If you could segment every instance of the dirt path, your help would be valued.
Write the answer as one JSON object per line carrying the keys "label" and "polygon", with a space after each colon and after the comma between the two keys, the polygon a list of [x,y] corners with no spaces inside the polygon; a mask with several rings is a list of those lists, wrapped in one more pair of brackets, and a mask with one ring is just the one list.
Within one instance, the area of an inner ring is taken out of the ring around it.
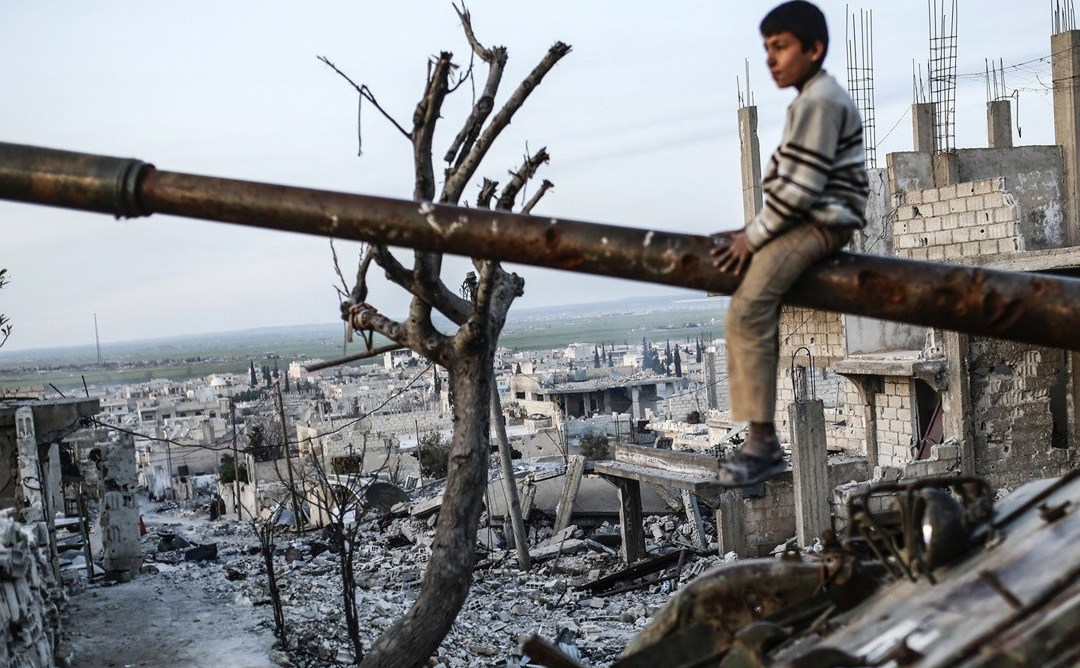
{"label": "dirt path", "polygon": [[[269,651],[274,638],[259,622],[263,612],[244,601],[235,601],[232,593],[219,587],[221,580],[202,569],[221,569],[219,564],[200,565],[183,562],[175,565],[155,563],[156,573],[141,573],[131,582],[110,586],[92,586],[72,595],[66,611],[63,626],[67,650],[74,653],[74,666],[91,668],[117,666],[201,667],[205,666],[256,667],[270,666]],[[164,517],[147,512],[144,517],[152,534]],[[178,519],[169,517],[171,525]]]}

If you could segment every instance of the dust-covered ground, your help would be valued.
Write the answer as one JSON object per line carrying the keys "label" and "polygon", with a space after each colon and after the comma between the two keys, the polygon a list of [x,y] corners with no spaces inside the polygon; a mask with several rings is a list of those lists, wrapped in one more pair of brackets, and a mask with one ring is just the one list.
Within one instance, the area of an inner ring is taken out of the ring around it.
{"label": "dust-covered ground", "polygon": [[[80,584],[71,593],[63,625],[66,651],[71,653],[74,666],[98,667],[115,666],[222,666],[251,667],[271,665],[270,650],[275,638],[266,628],[263,612],[255,609],[230,589],[221,587],[221,564],[205,562],[158,563],[149,558],[142,572],[130,582],[106,586]],[[170,514],[144,513],[148,534],[144,541],[144,554],[150,556],[157,544],[159,531],[204,531],[202,521]],[[235,545],[237,550],[248,540],[235,536],[218,536],[223,551],[230,550],[224,545]]]}
{"label": "dust-covered ground", "polygon": [[[287,632],[286,644],[276,643],[265,566],[251,525],[227,520],[208,521],[205,510],[182,510],[168,504],[145,507],[144,566],[132,582],[113,585],[81,585],[72,593],[63,630],[75,666],[331,666],[355,663],[345,631],[337,556],[330,542],[317,530],[298,536],[282,531],[275,543],[275,569],[281,593]],[[431,663],[448,668],[470,666],[520,666],[522,640],[534,632],[552,641],[561,633],[590,665],[609,665],[671,595],[675,583],[683,584],[721,558],[688,556],[678,573],[673,565],[653,576],[657,582],[609,596],[597,595],[579,586],[623,567],[613,552],[574,527],[555,537],[541,523],[532,525],[533,546],[555,555],[525,572],[518,570],[512,550],[483,550],[467,602]],[[433,522],[399,517],[364,523],[356,561],[361,640],[366,648],[415,601],[430,552]],[[650,550],[659,551],[686,545],[686,530],[678,517],[649,517]],[[195,546],[217,544],[216,558],[193,562],[184,557]],[[574,546],[573,554],[560,554],[560,548]]]}

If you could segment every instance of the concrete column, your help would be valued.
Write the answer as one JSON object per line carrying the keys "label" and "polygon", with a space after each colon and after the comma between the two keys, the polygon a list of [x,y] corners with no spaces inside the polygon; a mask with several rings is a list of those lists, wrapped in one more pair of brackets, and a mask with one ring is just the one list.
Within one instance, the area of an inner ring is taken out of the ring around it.
{"label": "concrete column", "polygon": [[935,110],[935,103],[918,103],[912,105],[913,135],[914,152],[933,153],[935,149],[935,134],[934,130]]}
{"label": "concrete column", "polygon": [[711,410],[717,410],[719,405],[718,400],[717,384],[716,361],[716,352],[711,348],[704,352],[703,358],[704,372],[704,377],[706,385],[706,391],[707,407]]}
{"label": "concrete column", "polygon": [[706,545],[703,522],[700,512],[696,495],[685,489],[681,491],[682,504],[688,520],[692,529],[692,537],[694,546],[700,549],[704,549]]}
{"label": "concrete column", "polygon": [[759,141],[757,132],[758,120],[757,106],[746,106],[738,109],[738,125],[740,141],[741,167],[743,194],[744,222],[748,223],[753,220],[762,207],[761,161]]}
{"label": "concrete column", "polygon": [[[640,395],[641,393],[640,386],[631,386],[632,412],[632,416],[634,420],[643,419],[644,416],[640,400]],[[632,429],[636,428],[635,424]]]}
{"label": "concrete column", "polygon": [[103,538],[104,566],[107,573],[117,574],[123,579],[128,579],[136,574],[141,566],[139,511],[136,496],[137,480],[134,439],[129,435],[123,434],[119,443],[108,446],[103,453],[101,492],[102,507],[100,520]]}
{"label": "concrete column", "polygon": [[935,154],[932,157],[933,176],[936,189],[959,183],[958,154],[954,151]]}
{"label": "concrete column", "polygon": [[865,448],[865,453],[868,464],[871,470],[880,464],[877,430],[876,395],[880,392],[882,381],[881,376],[867,377],[856,377],[855,381],[863,400],[863,424]]}
{"label": "concrete column", "polygon": [[618,491],[621,536],[622,536],[621,556],[627,564],[631,564],[647,556],[645,545],[640,487],[640,481],[621,478],[614,478]]}
{"label": "concrete column", "polygon": [[1071,30],[1052,35],[1051,46],[1055,132],[1056,143],[1062,146],[1064,158],[1066,218],[1066,243],[1070,246],[1080,245],[1080,136],[1080,38],[1080,30]]}
{"label": "concrete column", "polygon": [[963,475],[974,475],[976,471],[969,368],[970,340],[967,335],[945,330],[943,334],[943,346],[946,358],[947,389],[942,396],[944,438],[955,439],[959,447],[961,471]]}
{"label": "concrete column", "polygon": [[1011,101],[1006,99],[987,102],[987,116],[988,148],[1009,148],[1013,147]]}
{"label": "concrete column", "polygon": [[721,493],[715,510],[718,546],[718,553],[722,556],[729,552],[733,552],[740,556],[746,555],[746,542],[743,518],[743,500],[741,490],[733,489]]}
{"label": "concrete column", "polygon": [[41,463],[35,428],[33,411],[31,407],[24,406],[16,409],[17,458],[22,499],[22,521],[28,523],[43,521],[48,514],[46,510],[46,500],[43,491],[47,489],[47,481]]}
{"label": "concrete column", "polygon": [[828,484],[826,439],[823,400],[814,399],[792,403],[788,408],[788,413],[792,439],[791,445],[796,519],[796,533],[800,546],[805,547],[813,544],[814,540],[826,529],[831,528],[829,501],[831,494]]}

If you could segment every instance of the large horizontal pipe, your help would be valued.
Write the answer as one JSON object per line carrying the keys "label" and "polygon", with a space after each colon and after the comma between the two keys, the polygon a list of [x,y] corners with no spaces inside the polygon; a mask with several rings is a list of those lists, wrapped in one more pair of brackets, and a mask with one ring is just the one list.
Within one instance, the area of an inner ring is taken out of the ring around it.
{"label": "large horizontal pipe", "polygon": [[[737,287],[737,279],[713,269],[709,254],[712,244],[709,237],[352,194],[161,171],[140,161],[0,143],[0,198],[107,213],[124,218],[158,213],[526,264],[729,294]],[[1020,273],[843,252],[810,269],[784,300],[788,304],[989,336],[1040,345],[1080,350],[1080,280],[1052,275]]]}

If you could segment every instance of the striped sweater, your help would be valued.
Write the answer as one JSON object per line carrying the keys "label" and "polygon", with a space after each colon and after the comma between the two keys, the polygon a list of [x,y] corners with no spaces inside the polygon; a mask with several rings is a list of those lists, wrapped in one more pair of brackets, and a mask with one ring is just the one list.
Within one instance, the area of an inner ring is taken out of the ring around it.
{"label": "striped sweater", "polygon": [[865,167],[862,121],[852,99],[833,77],[822,70],[808,81],[788,109],[782,141],[770,160],[762,184],[766,197],[762,210],[746,227],[747,240],[752,250],[758,250],[771,239],[804,222],[862,228],[865,224],[864,214],[868,192],[868,182]]}

